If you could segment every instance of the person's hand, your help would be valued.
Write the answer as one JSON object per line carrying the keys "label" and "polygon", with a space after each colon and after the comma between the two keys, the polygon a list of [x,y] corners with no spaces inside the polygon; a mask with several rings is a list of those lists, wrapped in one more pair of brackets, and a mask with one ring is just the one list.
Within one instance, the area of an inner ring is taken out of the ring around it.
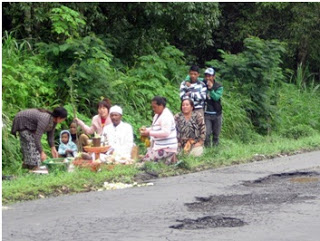
{"label": "person's hand", "polygon": [[208,90],[209,88],[210,90],[213,86],[213,82],[211,81],[207,81]]}
{"label": "person's hand", "polygon": [[145,129],[146,130],[140,130],[140,135],[143,136],[148,137],[150,133],[149,134],[149,130]]}
{"label": "person's hand", "polygon": [[42,151],[40,154],[40,157],[42,162],[46,160],[47,159],[47,155]]}
{"label": "person's hand", "polygon": [[191,83],[190,82],[186,82],[186,86],[189,87],[191,86]]}
{"label": "person's hand", "polygon": [[53,158],[58,158],[59,156],[59,155],[55,147],[53,147],[55,146],[51,147],[51,153]]}
{"label": "person's hand", "polygon": [[78,118],[74,118],[74,121],[78,124],[79,119]]}

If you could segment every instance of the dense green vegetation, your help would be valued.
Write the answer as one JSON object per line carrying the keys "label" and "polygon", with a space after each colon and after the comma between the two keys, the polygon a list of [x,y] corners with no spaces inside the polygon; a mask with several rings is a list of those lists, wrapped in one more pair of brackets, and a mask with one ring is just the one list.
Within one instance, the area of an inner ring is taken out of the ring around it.
{"label": "dense green vegetation", "polygon": [[[61,129],[66,128],[73,118],[73,109],[76,108],[78,117],[89,123],[96,110],[96,103],[106,96],[124,108],[124,120],[133,125],[135,134],[141,125],[149,125],[152,117],[150,101],[154,95],[161,95],[167,97],[169,108],[176,114],[179,110],[179,84],[186,76],[190,64],[198,64],[203,69],[209,64],[217,69],[217,80],[224,85],[223,105],[224,115],[221,146],[217,149],[208,149],[204,157],[197,159],[187,159],[174,169],[173,173],[178,173],[177,169],[195,170],[200,166],[213,166],[251,159],[255,153],[272,154],[303,149],[319,148],[320,124],[319,92],[320,76],[320,3],[158,3],[154,2],[140,3],[24,3],[3,3],[2,62],[2,122],[2,173],[20,175],[23,180],[34,177],[25,176],[21,166],[22,159],[19,142],[10,132],[13,117],[21,109],[38,107],[50,109],[58,105],[64,105],[69,112],[68,120],[57,127],[57,136]],[[13,183],[4,183],[6,194],[10,188],[18,191]],[[137,169],[119,174],[130,179]],[[97,185],[103,178],[102,174],[95,177],[92,185]],[[72,184],[73,176],[59,179]],[[14,180],[22,189],[30,181],[22,181],[24,185]],[[61,185],[51,182],[49,177],[48,188]],[[170,173],[169,169],[160,165],[152,168],[159,168]],[[48,150],[45,135],[42,144]],[[289,143],[283,151],[281,143]],[[110,180],[120,176],[110,174]]]}

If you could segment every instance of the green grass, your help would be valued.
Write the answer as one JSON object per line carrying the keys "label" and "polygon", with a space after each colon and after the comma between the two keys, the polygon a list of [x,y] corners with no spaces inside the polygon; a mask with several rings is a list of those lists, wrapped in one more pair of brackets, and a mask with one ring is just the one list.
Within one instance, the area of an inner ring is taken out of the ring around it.
{"label": "green grass", "polygon": [[204,155],[198,158],[179,156],[179,163],[177,164],[168,166],[163,163],[147,163],[143,171],[133,166],[118,165],[111,171],[105,169],[99,172],[95,173],[88,170],[77,170],[72,173],[66,173],[62,172],[57,174],[41,175],[24,173],[16,177],[14,180],[2,182],[2,197],[3,205],[20,201],[31,200],[51,196],[56,196],[65,194],[94,191],[102,187],[104,182],[121,182],[128,183],[134,181],[134,177],[137,173],[146,171],[156,173],[159,177],[163,177],[183,174],[207,169],[259,160],[274,157],[280,154],[285,155],[290,155],[295,153],[320,149],[320,134],[316,133],[314,135],[297,139],[288,139],[276,136],[266,137],[258,142],[250,144],[246,144],[222,139],[220,146],[206,149]]}

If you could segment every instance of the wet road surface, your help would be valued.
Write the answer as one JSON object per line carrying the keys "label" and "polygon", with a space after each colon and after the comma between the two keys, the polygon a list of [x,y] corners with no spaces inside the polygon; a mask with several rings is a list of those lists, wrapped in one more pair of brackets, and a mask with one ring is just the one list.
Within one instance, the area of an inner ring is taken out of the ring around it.
{"label": "wet road surface", "polygon": [[152,180],[154,186],[141,187],[119,190],[85,193],[38,200],[11,205],[2,210],[3,219],[2,232],[3,240],[21,241],[64,240],[178,240],[285,240],[310,241],[319,240],[320,232],[320,151],[309,153],[205,171],[181,176]]}

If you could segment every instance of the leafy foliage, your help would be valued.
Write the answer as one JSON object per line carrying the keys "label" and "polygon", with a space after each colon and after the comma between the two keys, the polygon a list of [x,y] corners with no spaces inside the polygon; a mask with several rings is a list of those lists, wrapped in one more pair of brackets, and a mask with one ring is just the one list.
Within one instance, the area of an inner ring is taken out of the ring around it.
{"label": "leafy foliage", "polygon": [[282,84],[281,90],[279,93],[278,110],[279,108],[278,114],[281,121],[277,127],[280,133],[286,133],[288,129],[294,128],[300,125],[299,129],[302,129],[301,126],[308,126],[307,130],[311,128],[314,130],[320,131],[320,111],[318,107],[319,103],[319,92],[314,92],[314,90],[310,88],[303,90],[297,86],[290,84]]}
{"label": "leafy foliage", "polygon": [[312,136],[314,132],[313,128],[307,125],[300,124],[296,126],[292,126],[287,129],[286,129],[280,134],[283,136],[287,138],[298,139],[303,137]]}
{"label": "leafy foliage", "polygon": [[78,32],[80,28],[86,24],[86,23],[81,17],[79,13],[65,6],[60,6],[62,7],[51,9],[50,20],[51,18],[52,24],[52,30],[54,33],[66,35],[64,36],[68,37],[79,37],[79,33]]}
{"label": "leafy foliage", "polygon": [[18,41],[13,38],[12,35],[7,33],[3,38],[3,48],[2,57],[3,61],[2,68],[3,79],[2,77],[3,103],[3,112],[8,114],[11,119],[17,111],[26,108],[52,106],[57,103],[58,99],[56,98],[54,89],[56,80],[55,76],[56,72],[44,60],[44,56],[33,53],[27,41]]}
{"label": "leafy foliage", "polygon": [[38,45],[41,51],[46,55],[49,62],[56,69],[58,79],[56,83],[58,87],[57,93],[59,98],[63,99],[67,102],[69,102],[71,97],[69,93],[70,84],[68,87],[71,78],[74,87],[74,95],[80,97],[76,100],[79,110],[80,111],[84,111],[88,114],[96,112],[96,104],[100,99],[101,96],[108,96],[110,91],[109,88],[110,83],[113,78],[115,73],[110,67],[110,63],[112,59],[112,55],[106,48],[103,42],[94,35],[78,39],[67,39],[64,43],[60,44],[53,43],[49,44],[42,43]]}
{"label": "leafy foliage", "polygon": [[305,66],[309,66],[311,71],[317,74],[318,82],[320,77],[319,46],[318,42],[320,31],[320,3],[300,2],[285,3],[281,2],[260,2],[258,3],[220,3],[219,6],[221,13],[219,28],[213,33],[213,37],[216,41],[216,46],[208,51],[209,55],[209,59],[215,58],[219,58],[219,54],[216,49],[223,49],[232,53],[239,53],[244,49],[243,40],[250,36],[255,36],[266,40],[277,39],[282,42],[285,42],[288,46],[286,54],[284,56],[283,67],[293,69],[301,63]]}
{"label": "leafy foliage", "polygon": [[277,98],[276,87],[279,82],[285,78],[280,67],[281,61],[281,54],[284,53],[285,49],[282,44],[275,40],[270,41],[266,41],[256,38],[248,38],[244,40],[245,49],[243,52],[236,55],[231,54],[221,51],[223,61],[221,62],[215,60],[207,63],[215,66],[219,69],[219,73],[222,79],[231,82],[239,93],[250,98],[251,104],[246,106],[245,108],[253,124],[260,133],[266,133],[271,131],[272,124],[276,116],[276,108]]}
{"label": "leafy foliage", "polygon": [[185,69],[183,65],[183,54],[178,50],[171,46],[167,46],[161,51],[159,55],[152,55],[142,56],[139,58],[135,68],[129,70],[126,74],[121,76],[116,80],[111,83],[112,92],[110,94],[112,101],[121,105],[124,109],[124,119],[132,124],[136,133],[138,129],[141,125],[150,125],[152,117],[151,106],[151,99],[155,96],[163,96],[167,98],[167,107],[173,112],[178,112],[180,104],[179,91],[178,86],[179,74],[185,73]]}

